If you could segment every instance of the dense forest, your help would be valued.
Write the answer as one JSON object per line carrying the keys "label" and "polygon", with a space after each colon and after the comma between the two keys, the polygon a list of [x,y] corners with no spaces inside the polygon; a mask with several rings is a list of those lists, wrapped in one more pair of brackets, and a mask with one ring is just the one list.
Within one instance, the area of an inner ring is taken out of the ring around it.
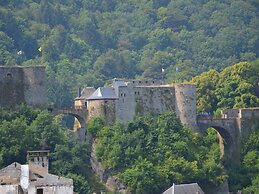
{"label": "dense forest", "polygon": [[[138,117],[133,121],[125,125],[117,123],[112,126],[106,126],[101,118],[96,118],[89,123],[88,129],[98,141],[96,148],[98,159],[110,173],[118,178],[133,193],[161,193],[168,188],[174,183],[179,183],[198,182],[205,192],[210,193],[210,189],[214,188],[219,185],[228,180],[231,191],[243,190],[245,194],[251,192],[258,192],[259,170],[259,131],[251,134],[242,151],[241,160],[241,166],[235,166],[227,163],[221,155],[216,132],[212,129],[208,130],[207,134],[203,136],[193,131],[182,126],[179,120],[174,113],[166,113],[156,116]],[[0,169],[15,161],[22,164],[26,163],[26,154],[27,150],[32,150],[47,149],[51,151],[50,158],[50,173],[68,177],[73,179],[75,191],[79,194],[92,194],[93,191],[98,192],[105,190],[104,186],[99,183],[91,171],[90,162],[90,145],[86,142],[80,142],[72,137],[71,131],[65,128],[60,116],[54,117],[45,111],[37,110],[22,105],[17,111],[10,112],[0,109]]]}
{"label": "dense forest", "polygon": [[[40,65],[46,66],[49,103],[59,107],[72,105],[77,86],[92,86],[97,87],[110,82],[111,78],[135,78],[164,79],[168,83],[186,81],[197,85],[197,112],[217,115],[220,109],[229,108],[259,106],[259,14],[259,1],[253,0],[130,0],[0,0],[0,65],[8,66],[17,65],[25,66]],[[241,156],[241,168],[227,164],[221,156],[215,131],[209,130],[207,135],[203,137],[187,128],[183,127],[173,113],[166,113],[158,116],[137,118],[125,126],[117,123],[113,126],[105,126],[100,118],[94,120],[89,123],[88,129],[98,141],[97,150],[98,159],[134,193],[158,193],[168,188],[173,183],[196,181],[206,190],[228,180],[231,192],[242,189],[245,193],[258,192],[259,178],[259,132],[253,133],[244,146]],[[76,193],[83,194],[104,189],[92,176],[89,164],[90,146],[85,142],[79,142],[71,138],[71,133],[64,125],[60,117],[53,117],[44,111],[32,109],[22,105],[18,111],[10,112],[0,109],[0,169],[14,161],[26,163],[26,150],[47,149],[51,151],[51,173],[73,178]]]}
{"label": "dense forest", "polygon": [[[4,0],[0,2],[0,65],[46,65],[49,84],[49,101],[57,106],[71,105],[77,86],[101,86],[113,77],[129,78],[149,78],[158,79],[165,78],[168,82],[186,80],[212,68],[218,71],[228,66],[241,61],[253,61],[259,56],[259,2],[255,0],[223,0],[219,1],[209,0],[129,0],[125,1],[111,0]],[[164,73],[160,71],[165,68]]]}
{"label": "dense forest", "polygon": [[157,116],[151,116],[139,117],[125,126],[118,123],[112,126],[105,126],[100,118],[96,118],[90,122],[88,128],[93,134],[98,141],[96,148],[97,156],[109,173],[119,178],[127,187],[132,193],[141,194],[154,194],[161,193],[174,184],[197,182],[206,193],[212,193],[214,188],[221,185],[226,181],[228,181],[230,191],[235,192],[241,189],[244,194],[255,193],[259,192],[258,184],[259,182],[259,130],[251,134],[243,147],[241,157],[241,165],[235,165],[226,161],[224,155],[221,155],[220,149],[218,144],[219,140],[216,131],[211,127],[204,136],[187,128],[183,127],[180,121],[174,113],[165,113]]}
{"label": "dense forest", "polygon": [[89,161],[90,149],[88,142],[80,142],[72,137],[72,132],[65,127],[60,116],[53,117],[52,115],[45,111],[32,109],[22,104],[18,110],[11,112],[0,109],[0,169],[7,166],[13,162],[19,162],[21,165],[26,163],[27,150],[50,150],[50,173],[71,178],[74,180],[74,191],[80,194],[92,194],[94,190],[96,191],[105,190],[103,186],[96,181],[93,174],[92,175]]}

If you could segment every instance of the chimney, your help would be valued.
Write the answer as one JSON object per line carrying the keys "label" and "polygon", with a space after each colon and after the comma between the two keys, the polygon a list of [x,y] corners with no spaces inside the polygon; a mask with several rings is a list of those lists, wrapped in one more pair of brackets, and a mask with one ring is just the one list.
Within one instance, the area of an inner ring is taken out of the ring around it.
{"label": "chimney", "polygon": [[29,164],[29,168],[32,169],[36,169],[44,174],[48,174],[49,160],[49,151],[47,150],[42,150],[38,151],[27,151],[27,159]]}
{"label": "chimney", "polygon": [[76,97],[80,97],[81,95],[81,87],[78,87],[78,96]]}

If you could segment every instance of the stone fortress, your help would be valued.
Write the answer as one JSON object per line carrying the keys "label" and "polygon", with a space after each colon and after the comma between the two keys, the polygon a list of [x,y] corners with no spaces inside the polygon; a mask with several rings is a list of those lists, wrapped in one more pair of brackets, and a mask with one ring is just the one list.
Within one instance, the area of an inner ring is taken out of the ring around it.
{"label": "stone fortress", "polygon": [[200,117],[196,112],[196,89],[195,85],[187,84],[179,84],[163,85],[160,81],[148,80],[128,80],[114,79],[111,85],[107,87],[100,87],[97,89],[91,87],[87,87],[80,91],[78,96],[75,100],[75,106],[73,111],[67,110],[59,113],[72,114],[79,119],[75,123],[75,131],[80,132],[82,128],[85,128],[87,122],[91,119],[97,117],[103,117],[108,124],[113,124],[116,120],[125,123],[132,120],[135,116],[149,114],[153,115],[165,112],[175,111],[184,126],[198,131],[203,134],[206,133],[207,129],[213,127],[218,133],[222,148],[222,154],[229,160],[238,163],[240,159],[240,153],[242,142],[246,140],[252,131],[258,130],[259,124],[259,107],[238,109],[223,110],[220,118],[214,118],[210,116]]}
{"label": "stone fortress", "polygon": [[[151,80],[130,80],[114,79],[111,85],[96,89],[92,87],[87,87],[78,92],[78,97],[75,99],[73,108],[65,108],[61,109],[49,108],[48,109],[53,115],[62,114],[68,114],[73,115],[76,119],[74,133],[80,139],[85,141],[87,122],[91,119],[97,117],[103,117],[108,124],[112,124],[117,120],[126,123],[132,120],[135,116],[149,114],[153,115],[165,112],[175,111],[182,123],[186,126],[203,134],[210,127],[214,128],[222,139],[220,143],[225,146],[223,148],[225,160],[231,163],[240,163],[240,154],[242,146],[252,131],[258,130],[259,126],[259,107],[227,110],[222,111],[221,118],[214,118],[209,116],[201,117],[196,112],[196,89],[195,85],[187,84],[174,84],[166,85],[159,81]],[[38,107],[47,108],[46,80],[45,68],[41,66],[35,67],[4,67],[0,66],[0,107],[7,109],[14,109],[23,103],[33,107]],[[104,177],[104,170],[97,170],[101,169],[98,162],[92,151],[91,156],[91,164],[93,169],[103,182],[104,180],[100,177]],[[12,169],[15,164],[9,167]],[[87,135],[90,141],[91,137]],[[40,192],[43,188],[39,188]]]}
{"label": "stone fortress", "polygon": [[87,109],[87,120],[99,116],[103,117],[108,123],[112,123],[116,120],[120,121],[123,123],[130,121],[137,115],[155,114],[172,111],[175,111],[183,124],[191,128],[196,127],[196,86],[189,84],[184,84],[162,85],[161,81],[147,80],[130,80],[128,81],[114,78],[112,84],[108,87],[101,87],[96,90],[91,87],[84,88],[79,94],[79,95],[75,100],[75,108],[83,109]]}
{"label": "stone fortress", "polygon": [[24,103],[30,106],[37,107],[46,107],[47,103],[46,84],[46,78],[45,67],[41,66],[28,67],[14,66],[11,67],[7,66],[0,66],[0,106],[6,109],[13,109],[20,105],[20,104]]}

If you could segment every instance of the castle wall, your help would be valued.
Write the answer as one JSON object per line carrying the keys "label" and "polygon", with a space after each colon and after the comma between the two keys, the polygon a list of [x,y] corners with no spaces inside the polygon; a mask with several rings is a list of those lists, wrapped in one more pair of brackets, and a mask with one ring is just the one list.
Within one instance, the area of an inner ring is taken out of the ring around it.
{"label": "castle wall", "polygon": [[176,113],[179,117],[182,123],[186,126],[192,129],[196,129],[197,128],[196,113],[196,89],[195,85],[187,84],[176,84],[175,87],[175,95],[176,99],[175,108]]}
{"label": "castle wall", "polygon": [[239,109],[231,109],[227,110],[222,110],[221,113],[221,117],[224,118],[235,118],[239,117]]}
{"label": "castle wall", "polygon": [[115,121],[115,100],[89,100],[88,103],[88,108],[87,106],[88,112],[88,120],[89,120],[96,117],[103,117],[107,123],[108,124],[113,124]]}
{"label": "castle wall", "polygon": [[0,106],[8,109],[12,109],[16,107],[19,103],[20,104],[25,101],[24,97],[23,78],[23,72],[21,68],[17,67],[0,67]]}
{"label": "castle wall", "polygon": [[24,84],[23,82],[24,88],[24,94],[25,102],[29,105],[35,107],[45,107],[47,103],[46,88],[46,80],[45,67],[41,66],[37,66],[39,67],[25,67],[23,68],[24,78]]}
{"label": "castle wall", "polygon": [[175,107],[175,91],[173,87],[165,87],[159,86],[161,87],[152,86],[154,87],[151,86],[147,87],[135,87],[134,90],[135,98],[136,102],[135,113],[136,115],[153,114],[157,114],[170,111],[174,111]]}
{"label": "castle wall", "polygon": [[173,87],[167,86],[168,87],[162,86],[142,86],[132,87],[135,85],[127,85],[129,86],[119,87],[119,98],[116,103],[116,118],[122,122],[125,123],[133,119],[135,115],[158,114],[163,112],[172,111],[175,109],[175,91]]}
{"label": "castle wall", "polygon": [[136,105],[135,96],[133,88],[134,87],[130,85],[130,86],[119,87],[118,94],[118,100],[116,100],[116,119],[122,122],[123,123],[125,123],[133,119],[135,115],[135,109]]}
{"label": "castle wall", "polygon": [[46,106],[47,102],[46,89],[46,76],[44,67],[18,67],[20,66],[12,67],[7,67],[3,66],[5,67],[0,67],[0,106],[9,109],[13,109],[22,103],[25,103],[30,106],[37,107],[42,107]]}

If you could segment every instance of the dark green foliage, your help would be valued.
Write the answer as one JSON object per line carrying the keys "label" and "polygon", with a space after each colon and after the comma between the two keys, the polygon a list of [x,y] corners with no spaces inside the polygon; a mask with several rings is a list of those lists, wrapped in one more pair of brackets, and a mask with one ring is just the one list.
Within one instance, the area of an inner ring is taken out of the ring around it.
{"label": "dark green foliage", "polygon": [[[96,184],[95,180],[91,180],[91,184],[88,182],[92,176],[89,165],[89,145],[85,142],[80,142],[72,137],[72,134],[66,129],[62,125],[59,117],[55,117],[44,111],[34,110],[23,105],[16,112],[8,112],[0,109],[0,169],[14,162],[18,162],[22,164],[26,164],[26,155],[28,150],[50,150],[50,173],[56,174],[62,176],[67,176],[73,179],[75,191],[79,194],[92,193],[92,185]],[[96,191],[100,190],[102,188],[97,188]]]}
{"label": "dark green foliage", "polygon": [[242,62],[226,68],[221,72],[219,73],[215,70],[211,70],[200,75],[196,77],[192,78],[191,83],[196,84],[197,90],[197,106],[198,112],[203,112],[212,113],[220,109],[242,108],[249,107],[255,107],[259,106],[259,59],[251,62]]}
{"label": "dark green foliage", "polygon": [[[57,106],[71,106],[73,97],[78,86],[100,86],[112,78],[117,77],[136,78],[134,77],[159,79],[163,77],[169,82],[187,80],[193,76],[212,68],[219,70],[238,62],[255,60],[259,54],[259,36],[258,3],[254,1],[239,0],[221,1],[210,0],[206,1],[200,0],[195,1],[187,0],[144,0],[140,1],[134,0],[123,1],[113,0],[66,0],[62,1],[54,0],[26,0],[14,1],[6,0],[0,2],[0,65],[47,65],[49,101]],[[236,100],[241,104],[255,100],[249,95],[245,95]],[[221,105],[228,106],[233,102],[227,100]],[[160,70],[165,69],[164,76]]]}
{"label": "dark green foliage", "polygon": [[237,167],[232,165],[228,166],[227,167],[229,175],[229,180],[230,190],[233,191],[243,190],[247,194],[251,192],[257,193],[259,190],[258,185],[259,163],[259,132],[257,129],[257,131],[251,134],[244,147],[242,151],[242,165]]}
{"label": "dark green foliage", "polygon": [[154,117],[139,117],[134,122],[130,122],[126,127],[116,123],[113,127],[104,127],[97,132],[98,143],[96,146],[97,155],[102,164],[125,183],[133,193],[160,193],[174,183],[198,182],[205,189],[222,183],[226,178],[221,161],[219,147],[216,142],[217,138],[215,132],[209,133],[204,139],[198,134],[190,130],[183,127],[174,113],[167,113]]}

